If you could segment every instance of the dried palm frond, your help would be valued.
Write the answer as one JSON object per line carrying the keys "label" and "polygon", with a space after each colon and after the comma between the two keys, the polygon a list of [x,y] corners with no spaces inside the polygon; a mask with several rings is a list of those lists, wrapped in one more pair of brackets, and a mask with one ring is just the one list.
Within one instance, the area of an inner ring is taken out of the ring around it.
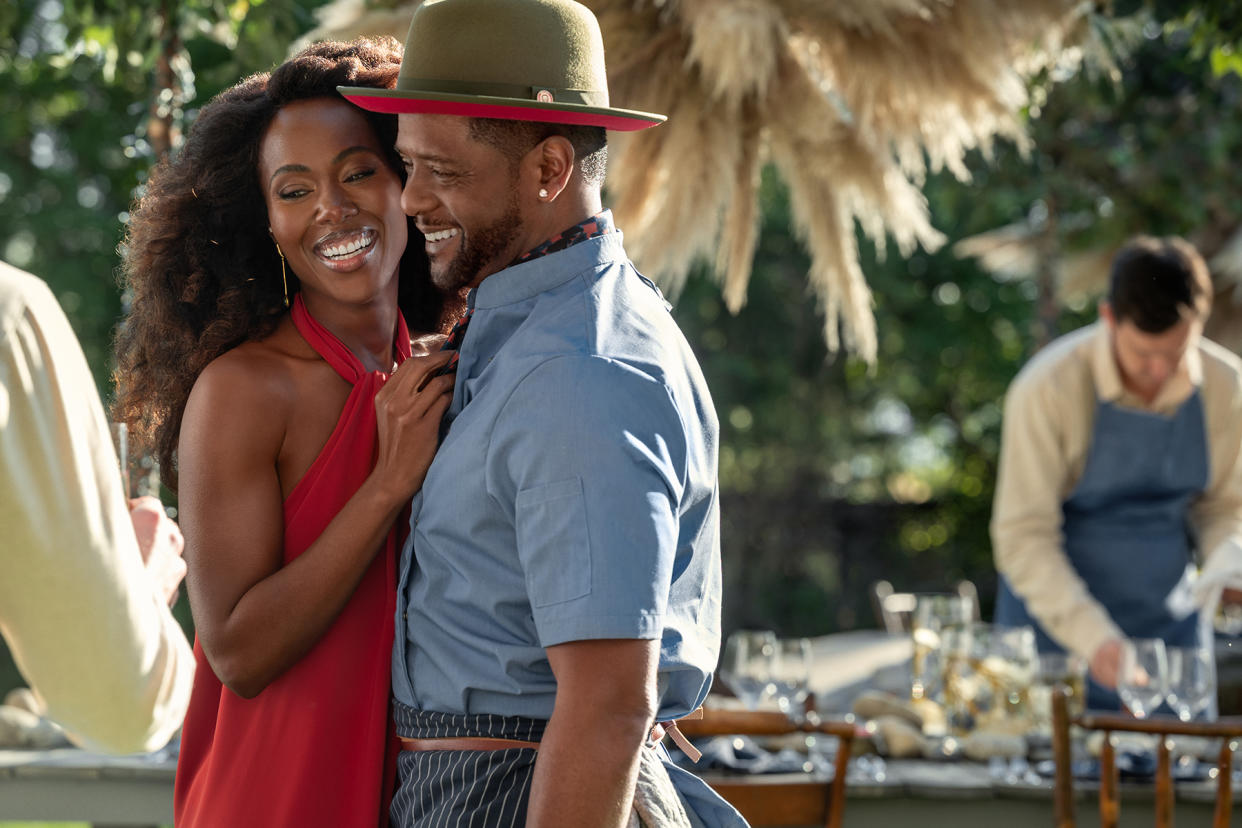
{"label": "dried palm frond", "polygon": [[[734,311],[743,306],[758,235],[757,183],[762,166],[772,162],[788,185],[795,224],[811,255],[810,282],[825,314],[825,339],[834,350],[841,342],[868,360],[874,359],[876,342],[870,295],[858,261],[854,226],[859,225],[883,255],[889,235],[903,254],[941,244],[919,187],[928,172],[945,169],[967,179],[964,155],[974,148],[987,153],[998,137],[1026,145],[1020,112],[1027,102],[1026,76],[1039,69],[1077,59],[1075,44],[1091,37],[1085,22],[1091,4],[1075,0],[583,0],[598,16],[605,40],[614,105],[669,114],[669,123],[654,130],[613,136],[608,187],[619,224],[627,231],[627,247],[638,265],[676,294],[695,262],[709,261],[721,283],[727,305]],[[402,33],[419,0],[336,0],[326,6],[312,38],[360,33]]]}

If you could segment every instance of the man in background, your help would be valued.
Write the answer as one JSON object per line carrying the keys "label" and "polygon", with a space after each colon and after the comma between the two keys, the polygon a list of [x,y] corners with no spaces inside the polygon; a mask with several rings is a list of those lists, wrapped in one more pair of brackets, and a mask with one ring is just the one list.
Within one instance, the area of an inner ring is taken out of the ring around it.
{"label": "man in background", "polygon": [[1126,638],[1159,638],[1171,646],[1212,646],[1193,597],[1194,550],[1205,558],[1204,581],[1217,586],[1197,602],[1214,606],[1221,589],[1242,566],[1242,360],[1201,336],[1213,294],[1207,267],[1199,253],[1182,238],[1137,237],[1122,247],[1113,261],[1107,298],[1100,306],[1100,321],[1054,341],[1027,364],[1012,384],[1006,397],[1000,465],[991,530],[1000,585],[994,620],[1003,625],[1033,624],[1041,651],[1070,650],[1088,659],[1093,683],[1087,703],[1094,708],[1117,708],[1115,692]]}
{"label": "man in background", "polygon": [[63,726],[73,740],[86,747],[119,754],[162,748],[180,727],[189,698],[194,666],[190,646],[168,607],[185,572],[180,531],[155,498],[141,498],[128,505],[107,422],[86,360],[69,324],[47,285],[35,277],[0,261],[0,573],[0,629],[20,670],[46,707],[46,715]]}

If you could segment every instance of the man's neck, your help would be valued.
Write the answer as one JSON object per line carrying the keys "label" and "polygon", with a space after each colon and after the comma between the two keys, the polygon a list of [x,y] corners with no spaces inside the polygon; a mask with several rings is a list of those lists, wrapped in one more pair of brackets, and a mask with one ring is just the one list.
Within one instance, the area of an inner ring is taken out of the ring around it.
{"label": "man's neck", "polygon": [[525,246],[514,257],[520,256],[568,229],[588,219],[602,211],[602,203],[598,189],[593,189],[572,193],[567,189],[539,215],[524,235]]}

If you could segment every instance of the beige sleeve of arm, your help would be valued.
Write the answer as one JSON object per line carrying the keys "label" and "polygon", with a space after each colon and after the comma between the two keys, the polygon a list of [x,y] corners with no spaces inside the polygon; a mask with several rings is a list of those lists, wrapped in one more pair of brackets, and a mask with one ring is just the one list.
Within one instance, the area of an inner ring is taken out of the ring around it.
{"label": "beige sleeve of arm", "polygon": [[1235,572],[1242,571],[1242,448],[1242,385],[1234,374],[1227,374],[1209,396],[1209,388],[1203,388],[1211,479],[1208,488],[1192,507],[1191,519],[1208,569]]}
{"label": "beige sleeve of arm", "polygon": [[0,334],[0,546],[4,575],[0,580],[0,628],[22,673],[47,704],[49,716],[58,721],[84,746],[112,752],[135,752],[160,748],[180,727],[188,702],[195,661],[187,640],[144,569],[133,531],[105,416],[80,346],[49,290],[33,293],[25,313],[16,315]]}
{"label": "beige sleeve of arm", "polygon": [[1065,554],[1062,530],[1062,502],[1070,473],[1063,429],[1066,417],[1077,416],[1039,377],[1018,377],[1006,396],[1002,430],[1002,443],[991,530],[996,567],[1048,634],[1068,649],[1089,658],[1102,642],[1122,634],[1104,608],[1092,597]]}

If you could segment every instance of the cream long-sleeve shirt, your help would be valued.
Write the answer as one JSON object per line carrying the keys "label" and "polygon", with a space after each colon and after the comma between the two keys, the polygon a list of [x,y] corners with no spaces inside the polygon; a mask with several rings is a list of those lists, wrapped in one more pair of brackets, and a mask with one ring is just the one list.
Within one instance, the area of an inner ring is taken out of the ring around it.
{"label": "cream long-sleeve shirt", "polygon": [[54,296],[41,280],[0,262],[0,628],[22,673],[47,704],[48,713],[85,747],[119,753],[152,750],[164,745],[180,726],[189,700],[195,662],[189,644],[144,567],[133,530],[107,422],[82,350]]}
{"label": "cream long-sleeve shirt", "polygon": [[1125,390],[1112,351],[1107,325],[1099,322],[1059,338],[1034,357],[1012,383],[1005,399],[1001,452],[991,529],[996,567],[1053,640],[1088,658],[1109,638],[1124,636],[1101,604],[1093,598],[1064,553],[1062,505],[1080,480],[1087,460],[1097,404],[1099,400],[1170,417],[1198,387],[1203,402],[1209,461],[1208,488],[1192,504],[1189,519],[1207,568],[1242,569],[1242,419],[1242,359],[1208,340],[1200,339],[1150,405]]}

